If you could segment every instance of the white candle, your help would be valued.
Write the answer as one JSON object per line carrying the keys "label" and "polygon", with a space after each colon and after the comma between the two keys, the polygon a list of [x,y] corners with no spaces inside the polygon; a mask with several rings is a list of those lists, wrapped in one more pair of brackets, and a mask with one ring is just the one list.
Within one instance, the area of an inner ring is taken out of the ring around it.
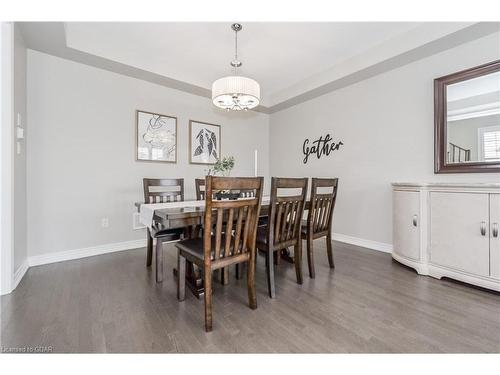
{"label": "white candle", "polygon": [[254,176],[257,177],[258,169],[257,171],[258,157],[258,151],[256,150],[254,150]]}

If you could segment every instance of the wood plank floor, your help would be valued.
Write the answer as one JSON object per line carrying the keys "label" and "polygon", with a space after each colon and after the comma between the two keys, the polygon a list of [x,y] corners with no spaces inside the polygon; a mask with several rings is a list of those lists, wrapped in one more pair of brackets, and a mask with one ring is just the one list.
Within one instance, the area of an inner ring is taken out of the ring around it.
{"label": "wood plank floor", "polygon": [[366,352],[370,353],[395,352],[500,352],[500,295],[455,282],[419,276],[412,270],[392,261],[390,255],[339,243],[334,244],[336,267],[334,271],[328,269],[324,242],[318,239],[316,246],[316,280],[307,277],[307,264],[304,259],[304,285],[296,285],[294,266],[283,262],[276,269],[277,299],[268,299],[264,270],[264,259],[259,256],[257,270],[258,309],[253,311],[247,307],[246,280],[235,280],[232,272],[230,286],[215,285],[214,294],[214,331],[208,334],[203,331],[203,302],[188,293],[186,301],[179,303],[176,299],[176,289],[171,269],[175,262],[175,249],[170,245],[165,248],[165,281],[156,285],[152,269],[145,268],[145,248],[31,268],[13,294],[2,297],[1,328],[1,344],[3,348],[31,346],[51,346],[55,352],[210,352],[307,352]]}

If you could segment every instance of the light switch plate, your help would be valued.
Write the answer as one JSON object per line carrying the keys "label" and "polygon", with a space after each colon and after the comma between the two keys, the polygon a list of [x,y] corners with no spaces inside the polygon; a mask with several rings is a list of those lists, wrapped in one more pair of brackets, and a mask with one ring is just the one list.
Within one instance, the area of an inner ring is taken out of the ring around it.
{"label": "light switch plate", "polygon": [[24,139],[24,130],[23,128],[18,126],[16,129],[16,135],[17,139]]}

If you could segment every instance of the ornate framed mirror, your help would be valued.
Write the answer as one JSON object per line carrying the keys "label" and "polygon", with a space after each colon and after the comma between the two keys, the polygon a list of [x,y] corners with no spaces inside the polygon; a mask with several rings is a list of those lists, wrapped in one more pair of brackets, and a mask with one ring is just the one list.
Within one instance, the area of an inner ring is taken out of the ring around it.
{"label": "ornate framed mirror", "polygon": [[447,173],[500,172],[500,59],[486,64],[435,79],[434,83],[435,149],[435,173]]}

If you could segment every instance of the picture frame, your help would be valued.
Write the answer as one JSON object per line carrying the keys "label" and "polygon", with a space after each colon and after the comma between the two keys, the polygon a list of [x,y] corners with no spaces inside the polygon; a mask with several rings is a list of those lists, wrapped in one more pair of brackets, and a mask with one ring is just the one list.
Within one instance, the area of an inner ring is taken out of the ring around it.
{"label": "picture frame", "polygon": [[135,161],[177,163],[177,117],[141,110],[136,110],[135,133]]}
{"label": "picture frame", "polygon": [[189,120],[189,160],[190,164],[194,164],[213,165],[221,155],[221,126],[216,124],[193,120]]}

